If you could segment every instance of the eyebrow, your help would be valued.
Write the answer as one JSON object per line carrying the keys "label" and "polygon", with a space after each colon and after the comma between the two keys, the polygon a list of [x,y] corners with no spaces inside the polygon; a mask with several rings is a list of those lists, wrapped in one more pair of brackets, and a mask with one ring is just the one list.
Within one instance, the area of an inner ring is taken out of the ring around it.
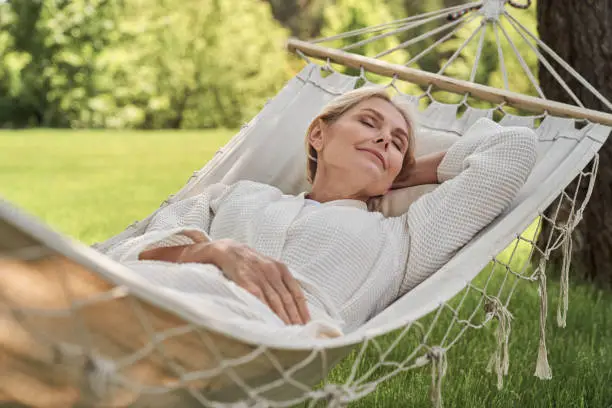
{"label": "eyebrow", "polygon": [[[376,110],[372,108],[365,108],[361,110],[363,111],[367,111],[375,115],[379,120],[384,121],[384,117],[381,113]],[[409,138],[407,132],[403,129],[399,127],[398,127],[393,130],[394,133],[399,133],[406,139],[406,143],[410,142],[409,141]]]}

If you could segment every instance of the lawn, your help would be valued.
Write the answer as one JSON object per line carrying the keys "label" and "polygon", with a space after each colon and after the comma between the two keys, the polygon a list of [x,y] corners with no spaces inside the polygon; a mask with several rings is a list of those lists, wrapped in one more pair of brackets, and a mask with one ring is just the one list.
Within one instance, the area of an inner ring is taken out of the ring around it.
{"label": "lawn", "polygon": [[[151,213],[165,198],[183,185],[194,170],[201,168],[232,135],[231,131],[164,132],[56,131],[0,132],[0,195],[41,218],[57,229],[87,243],[94,243],[118,233],[130,223]],[[552,279],[549,283],[549,314],[547,336],[553,380],[542,382],[533,376],[538,346],[538,295],[534,285],[522,285],[516,292],[510,307],[514,315],[510,346],[510,370],[502,391],[496,389],[496,376],[485,372],[489,357],[494,349],[494,325],[478,332],[469,332],[448,354],[449,367],[444,382],[443,394],[446,407],[581,407],[612,408],[612,293],[572,282],[567,327],[561,330],[554,323],[558,286]],[[429,407],[430,367],[400,375],[380,386],[378,390],[354,405],[360,407]],[[342,364],[331,373],[332,378],[342,380],[347,374],[350,361]]]}

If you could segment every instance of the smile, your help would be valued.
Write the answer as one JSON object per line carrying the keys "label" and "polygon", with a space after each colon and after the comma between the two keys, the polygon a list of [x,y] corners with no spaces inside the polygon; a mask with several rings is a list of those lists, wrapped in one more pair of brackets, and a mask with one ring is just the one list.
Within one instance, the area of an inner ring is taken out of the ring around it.
{"label": "smile", "polygon": [[384,170],[385,168],[386,170],[386,165],[385,161],[383,157],[380,153],[373,150],[367,149],[357,149],[359,150],[368,153],[379,160]]}

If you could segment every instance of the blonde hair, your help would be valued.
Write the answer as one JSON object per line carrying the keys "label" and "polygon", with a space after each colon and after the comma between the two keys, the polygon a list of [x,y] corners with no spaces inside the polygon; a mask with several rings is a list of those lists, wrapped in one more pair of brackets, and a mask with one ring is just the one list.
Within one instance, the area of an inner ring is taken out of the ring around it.
{"label": "blonde hair", "polygon": [[405,157],[401,173],[414,165],[414,150],[415,128],[416,124],[411,107],[396,98],[390,96],[386,88],[376,87],[369,86],[356,89],[348,92],[334,99],[325,106],[320,113],[311,123],[307,131],[305,140],[307,157],[307,180],[312,184],[316,175],[317,167],[317,152],[311,145],[309,141],[309,136],[313,130],[315,125],[320,121],[330,126],[345,113],[363,101],[374,98],[380,98],[390,103],[398,110],[405,120],[408,126],[408,133],[409,145]]}

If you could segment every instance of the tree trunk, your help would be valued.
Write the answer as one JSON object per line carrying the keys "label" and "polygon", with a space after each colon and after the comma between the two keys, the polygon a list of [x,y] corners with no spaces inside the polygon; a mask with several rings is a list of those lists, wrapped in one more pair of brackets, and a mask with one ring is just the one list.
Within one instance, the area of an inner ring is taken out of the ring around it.
{"label": "tree trunk", "polygon": [[[612,0],[538,0],[538,26],[540,38],[555,51],[608,99],[612,99]],[[608,140],[600,151],[600,160],[599,171],[591,200],[575,233],[574,268],[580,276],[604,286],[610,286],[612,282],[612,141]],[[546,96],[550,99],[569,103],[573,103],[567,94],[545,68],[541,64],[539,76],[541,86]],[[603,104],[561,69],[557,70],[587,108],[609,111]]]}
{"label": "tree trunk", "polygon": [[323,20],[323,7],[326,2],[319,0],[267,0],[271,7],[274,18],[278,21],[285,27],[291,30],[291,35],[303,39],[309,39],[318,37],[322,28]]}

